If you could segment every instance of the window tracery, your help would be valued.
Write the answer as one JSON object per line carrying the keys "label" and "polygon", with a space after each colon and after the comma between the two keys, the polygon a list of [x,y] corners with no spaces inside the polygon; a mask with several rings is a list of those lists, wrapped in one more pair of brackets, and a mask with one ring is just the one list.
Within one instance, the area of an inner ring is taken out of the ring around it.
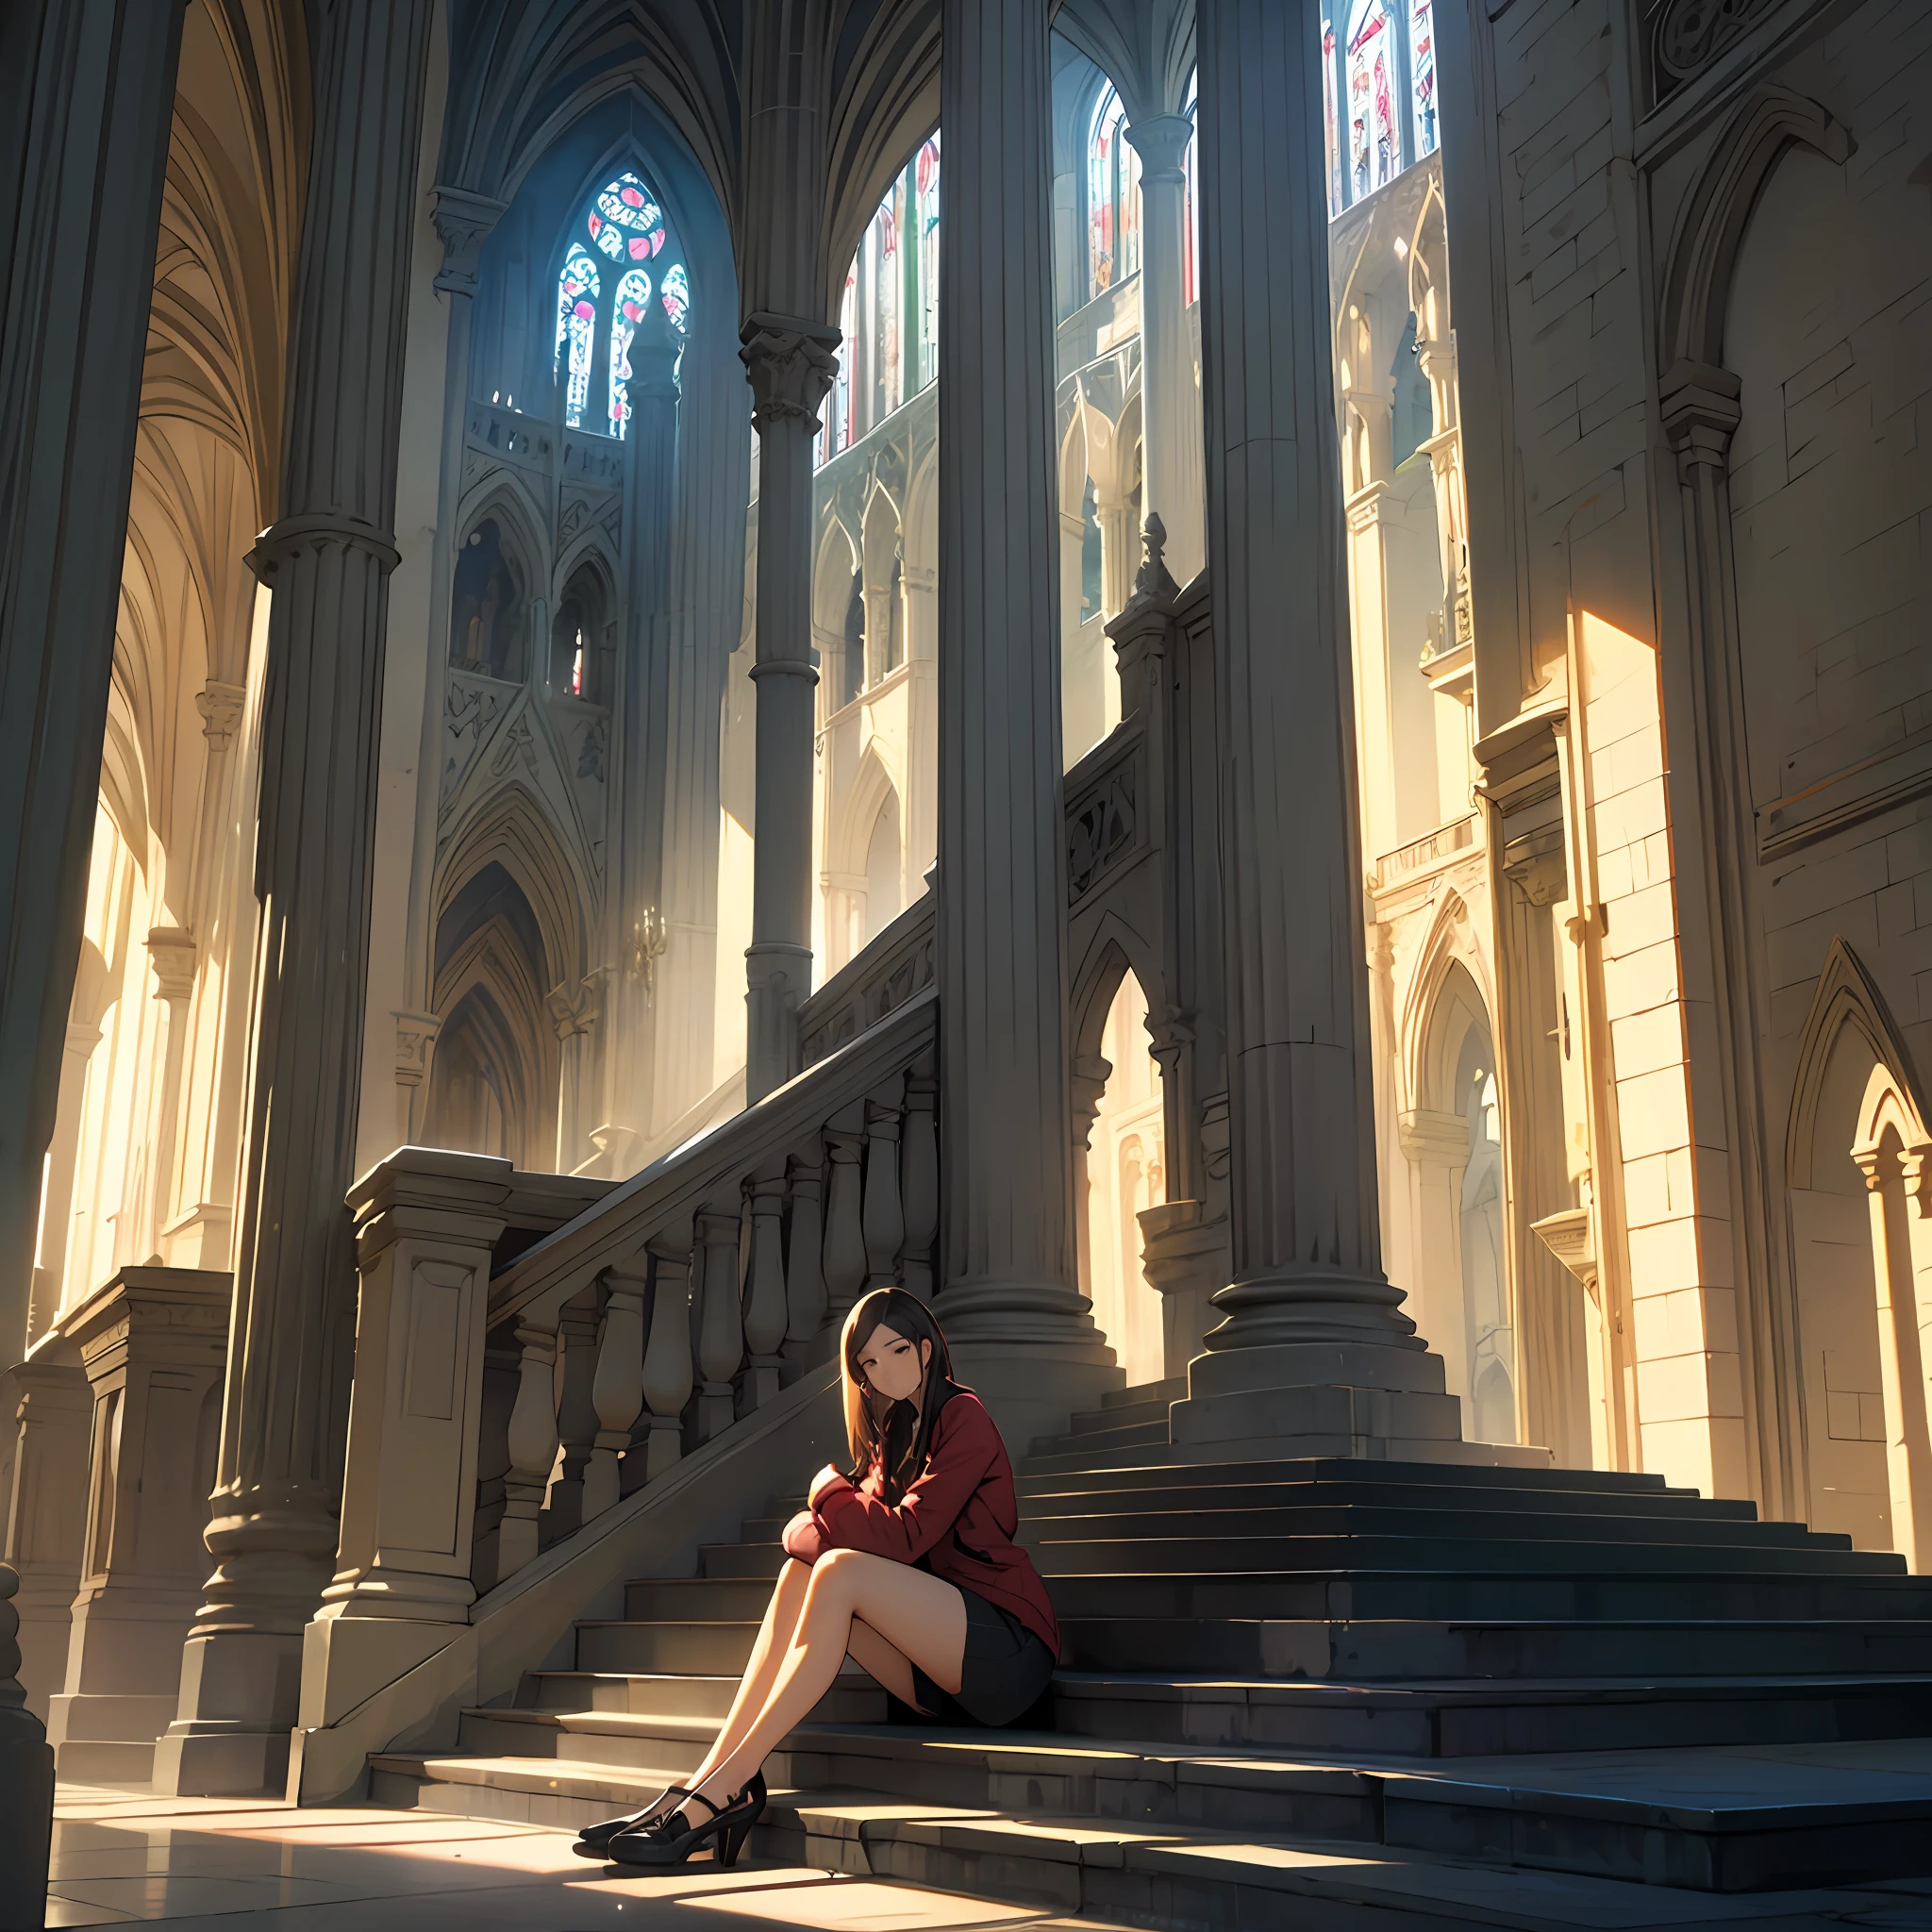
{"label": "window tracery", "polygon": [[1123,140],[1124,108],[1116,89],[1109,83],[1103,88],[1093,109],[1088,143],[1088,218],[1091,285],[1095,295],[1138,273],[1140,266],[1141,230],[1140,162],[1130,143]]}
{"label": "window tracery", "polygon": [[[569,427],[586,427],[596,368],[606,370],[604,430],[622,439],[630,418],[631,346],[657,302],[676,339],[688,332],[691,303],[690,278],[658,201],[639,175],[626,170],[596,192],[574,227],[559,273],[556,354],[558,378],[564,386],[564,416]],[[600,254],[613,268],[608,297],[597,258]]]}

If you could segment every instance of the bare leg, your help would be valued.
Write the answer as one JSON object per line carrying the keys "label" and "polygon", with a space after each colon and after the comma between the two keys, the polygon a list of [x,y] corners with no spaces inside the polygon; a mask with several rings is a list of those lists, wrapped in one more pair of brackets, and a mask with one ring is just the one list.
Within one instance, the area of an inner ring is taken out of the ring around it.
{"label": "bare leg", "polygon": [[726,1749],[714,1748],[690,1787],[707,1786],[720,1806],[739,1791],[776,1744],[803,1719],[831,1686],[851,1645],[857,1621],[951,1693],[959,1688],[966,1630],[966,1606],[959,1590],[923,1571],[865,1553],[835,1550],[813,1566],[793,1638],[767,1699],[740,1738]]}

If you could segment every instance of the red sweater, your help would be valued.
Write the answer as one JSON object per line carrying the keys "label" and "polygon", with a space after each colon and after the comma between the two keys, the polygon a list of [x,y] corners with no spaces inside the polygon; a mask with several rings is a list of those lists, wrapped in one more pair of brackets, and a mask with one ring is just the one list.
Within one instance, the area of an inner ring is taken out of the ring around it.
{"label": "red sweater", "polygon": [[895,1507],[884,1501],[884,1480],[876,1463],[858,1488],[842,1478],[824,1491],[814,1507],[793,1518],[783,1536],[788,1554],[808,1563],[834,1547],[863,1551],[911,1565],[923,1557],[932,1574],[1007,1610],[1059,1657],[1059,1636],[1051,1600],[1029,1557],[1012,1541],[1019,1517],[1011,1464],[997,1426],[974,1392],[959,1389],[946,1399],[935,1419],[926,1468]]}

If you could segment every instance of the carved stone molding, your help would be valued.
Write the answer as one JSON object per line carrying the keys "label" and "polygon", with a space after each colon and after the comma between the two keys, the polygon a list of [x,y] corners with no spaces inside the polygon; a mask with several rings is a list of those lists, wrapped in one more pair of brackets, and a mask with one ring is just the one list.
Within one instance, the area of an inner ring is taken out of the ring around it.
{"label": "carved stone molding", "polygon": [[181,928],[159,926],[150,929],[145,941],[156,983],[156,997],[171,1003],[191,997],[193,989],[197,956],[196,942],[192,935]]}
{"label": "carved stone molding", "polygon": [[1686,359],[1676,362],[1660,380],[1659,394],[1665,432],[1678,458],[1680,477],[1689,483],[1701,466],[1723,470],[1733,437],[1740,420],[1740,379],[1721,367]]}
{"label": "carved stone molding", "polygon": [[204,720],[203,732],[213,752],[225,751],[239,725],[245,699],[244,686],[209,678],[194,698],[196,708]]}
{"label": "carved stone molding", "polygon": [[1702,73],[1774,9],[1780,0],[1669,0],[1655,31],[1654,45],[1659,95]]}
{"label": "carved stone molding", "polygon": [[396,1023],[395,1048],[395,1079],[399,1086],[413,1089],[425,1084],[428,1078],[434,1045],[442,1024],[441,1018],[432,1013],[392,1008],[392,1017]]}
{"label": "carved stone molding", "polygon": [[457,187],[440,184],[434,191],[432,217],[444,249],[444,262],[433,284],[444,292],[471,297],[475,292],[478,259],[482,244],[505,211],[508,205]]}
{"label": "carved stone molding", "polygon": [[836,352],[841,341],[841,332],[796,319],[758,313],[746,323],[740,355],[754,392],[754,424],[761,433],[775,421],[802,420],[814,434],[821,426],[817,409],[836,379],[839,366]]}
{"label": "carved stone molding", "polygon": [[1122,131],[1141,158],[1143,186],[1150,181],[1184,179],[1183,166],[1187,148],[1195,131],[1192,117],[1174,113],[1138,120]]}

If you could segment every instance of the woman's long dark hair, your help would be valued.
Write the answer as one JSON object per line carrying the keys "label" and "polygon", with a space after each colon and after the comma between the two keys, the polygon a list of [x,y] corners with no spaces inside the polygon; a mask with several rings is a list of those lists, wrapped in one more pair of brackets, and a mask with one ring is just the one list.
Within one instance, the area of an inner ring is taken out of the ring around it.
{"label": "woman's long dark hair", "polygon": [[[844,1402],[852,1482],[860,1484],[874,1464],[880,1469],[887,1504],[896,1506],[925,1468],[936,1416],[952,1390],[949,1351],[941,1329],[926,1305],[901,1288],[882,1288],[864,1295],[848,1313],[841,1334],[841,1354],[844,1374]],[[861,1352],[878,1327],[886,1326],[914,1344],[932,1343],[915,1419],[909,1401],[886,1402],[872,1390],[858,1362]]]}

